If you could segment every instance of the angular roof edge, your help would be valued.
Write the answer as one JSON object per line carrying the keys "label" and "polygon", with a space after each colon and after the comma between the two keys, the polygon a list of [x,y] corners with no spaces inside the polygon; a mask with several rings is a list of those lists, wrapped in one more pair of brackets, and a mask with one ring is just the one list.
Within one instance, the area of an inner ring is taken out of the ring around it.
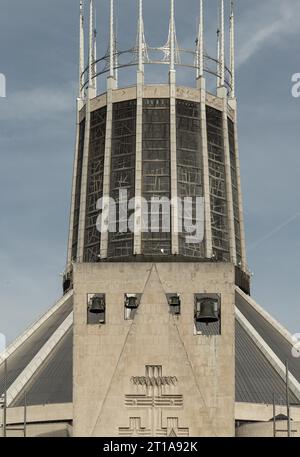
{"label": "angular roof edge", "polygon": [[59,309],[69,300],[73,297],[73,290],[71,290],[57,301],[54,306],[53,306],[45,313],[39,318],[31,325],[18,337],[0,354],[0,365],[4,361],[18,349],[33,333],[41,327],[41,325],[45,322]]}
{"label": "angular roof edge", "polygon": [[270,314],[264,309],[250,296],[245,293],[237,286],[235,288],[237,293],[253,308],[277,330],[288,342],[289,343],[293,346],[296,342],[291,333],[281,324]]}
{"label": "angular roof edge", "polygon": [[[282,361],[273,351],[263,338],[256,330],[238,308],[236,306],[235,310],[235,314],[238,321],[251,338],[255,343],[256,345],[271,364],[276,371],[285,382],[286,379],[286,369],[285,365]],[[289,370],[289,385],[290,389],[300,401],[300,384],[297,379],[296,379]]]}
{"label": "angular roof edge", "polygon": [[29,381],[34,375],[51,353],[58,343],[63,337],[69,329],[73,324],[73,310],[57,329],[49,339],[21,373],[18,377],[8,389],[7,392],[7,401],[8,407],[20,393]]}

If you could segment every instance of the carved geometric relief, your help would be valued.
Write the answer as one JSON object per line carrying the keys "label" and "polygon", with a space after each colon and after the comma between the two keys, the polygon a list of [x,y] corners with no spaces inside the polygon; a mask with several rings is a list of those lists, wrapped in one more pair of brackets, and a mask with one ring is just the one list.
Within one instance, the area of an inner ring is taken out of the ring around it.
{"label": "carved geometric relief", "polygon": [[149,436],[151,431],[149,430],[151,429],[145,429],[147,428],[141,426],[141,418],[139,417],[130,417],[129,420],[129,426],[127,427],[119,427],[119,436],[124,436],[128,437],[135,436]]}
{"label": "carved geometric relief", "polygon": [[157,431],[157,436],[170,436],[185,437],[189,436],[189,429],[187,428],[179,427],[179,422],[177,417],[168,417],[167,420],[167,425],[166,427],[162,427],[161,429]]}
{"label": "carved geometric relief", "polygon": [[184,428],[179,426],[179,420],[177,416],[167,417],[166,425],[163,424],[163,415],[162,413],[164,409],[171,410],[183,408],[183,396],[179,394],[174,394],[168,391],[178,383],[176,376],[162,376],[162,366],[154,365],[147,365],[145,368],[145,376],[135,376],[131,378],[132,384],[143,390],[143,393],[131,394],[125,395],[125,406],[130,409],[139,408],[145,410],[149,423],[147,427],[143,424],[140,416],[129,417],[129,427],[119,427],[119,436],[189,436],[189,428]]}

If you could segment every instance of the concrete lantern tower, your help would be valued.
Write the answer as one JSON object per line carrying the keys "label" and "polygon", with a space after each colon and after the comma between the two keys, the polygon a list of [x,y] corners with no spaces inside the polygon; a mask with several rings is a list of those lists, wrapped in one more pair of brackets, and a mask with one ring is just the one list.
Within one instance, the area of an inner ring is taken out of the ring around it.
{"label": "concrete lantern tower", "polygon": [[[199,26],[195,49],[183,50],[179,47],[176,34],[174,0],[170,0],[170,23],[167,43],[158,49],[148,46],[145,39],[142,0],[138,2],[138,30],[136,47],[120,52],[116,45],[114,21],[114,1],[110,0],[109,52],[99,60],[95,53],[94,2],[90,0],[89,43],[88,67],[84,66],[83,4],[80,5],[80,81],[76,153],[75,157],[67,270],[64,289],[74,288],[74,435],[105,436],[234,435],[234,288],[236,283],[248,293],[249,279],[247,273],[237,138],[234,80],[234,18],[232,1],[230,19],[230,68],[225,65],[225,26],[224,1],[220,1],[219,54],[217,58],[208,56],[204,50],[204,1],[199,1]],[[144,84],[145,66],[152,64],[169,64],[169,82],[165,84]],[[117,71],[132,64],[137,66],[136,85],[118,88]],[[195,69],[195,87],[183,87],[176,84],[176,72],[179,67],[190,67]],[[107,74],[107,91],[97,96],[97,79]],[[207,75],[217,83],[213,94],[205,89]]]}
{"label": "concrete lantern tower", "polygon": [[[79,93],[77,103],[77,126],[67,262],[63,285],[63,297],[0,354],[0,436],[107,436],[111,437],[264,436],[300,436],[300,371],[299,342],[250,296],[250,284],[246,258],[236,119],[234,39],[234,6],[232,1],[219,0],[219,20],[216,58],[205,53],[204,0],[199,0],[199,26],[196,31],[196,47],[183,50],[178,43],[175,24],[174,0],[170,0],[170,22],[167,43],[160,47],[149,47],[145,35],[142,0],[138,1],[137,41],[131,49],[118,49],[114,18],[119,2],[110,0],[109,48],[102,58],[97,58],[96,10],[94,0],[80,0]],[[147,84],[147,67],[162,65],[169,69],[168,78],[160,84]],[[195,79],[191,87],[178,85],[178,74],[193,70]],[[133,81],[123,81],[125,67],[138,68]],[[230,36],[229,53],[225,52],[225,33]],[[231,57],[228,66],[224,63],[227,54]],[[88,13],[87,25],[83,16]]]}

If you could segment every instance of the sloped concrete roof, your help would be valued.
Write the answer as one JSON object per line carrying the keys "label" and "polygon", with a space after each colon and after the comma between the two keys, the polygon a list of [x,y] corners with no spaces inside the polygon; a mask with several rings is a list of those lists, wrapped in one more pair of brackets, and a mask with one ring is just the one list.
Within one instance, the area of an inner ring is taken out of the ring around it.
{"label": "sloped concrete roof", "polygon": [[[61,301],[36,323],[30,328],[5,351],[4,356],[7,361],[7,387],[9,387],[18,380],[28,365],[47,343],[51,337],[62,324],[72,311],[73,305],[72,296],[70,295]],[[0,365],[0,396],[4,391],[4,361]]]}
{"label": "sloped concrete roof", "polygon": [[288,338],[288,332],[281,327],[283,331],[281,332],[275,327],[276,321],[271,322],[268,316],[264,311],[263,314],[259,312],[259,307],[253,308],[241,293],[236,293],[236,305],[237,307],[249,322],[263,338],[267,344],[278,357],[281,360],[285,363],[286,359],[288,362],[289,370],[294,377],[300,382],[300,358],[296,358],[292,356],[292,345]]}
{"label": "sloped concrete roof", "polygon": [[[284,381],[257,346],[238,321],[236,321],[236,401],[250,403],[260,403],[273,404],[273,393],[276,393],[276,402],[284,405],[286,393],[286,386]],[[291,398],[290,399],[292,403],[298,403],[297,397],[291,392]]]}
{"label": "sloped concrete roof", "polygon": [[[73,358],[72,350],[73,348],[73,330],[71,327],[60,341],[50,355],[41,366],[26,387],[27,404],[32,405],[55,404],[63,403],[72,403],[72,380]],[[11,406],[17,407],[24,405],[24,394],[21,392]]]}
{"label": "sloped concrete roof", "polygon": [[[276,393],[276,404],[285,404],[285,381],[282,367],[288,359],[291,376],[294,381],[290,391],[290,399],[292,404],[300,404],[300,371],[300,359],[292,357],[292,340],[287,331],[278,325],[270,318],[248,297],[237,288],[236,298],[237,315],[236,326],[236,401],[242,403],[269,404],[273,403],[273,393]],[[48,356],[41,363],[31,378],[15,397],[10,406],[22,406],[24,402],[24,392],[26,388],[27,400],[28,405],[72,403],[72,328],[69,328]],[[22,372],[35,354],[39,351],[72,310],[72,300],[67,299],[52,315],[38,326],[33,333],[18,346],[7,358],[8,370],[8,387],[19,377],[22,376]],[[3,362],[0,366],[0,395],[3,391]],[[263,341],[263,347],[258,342],[258,335]],[[240,314],[243,318],[243,322],[238,318]]]}

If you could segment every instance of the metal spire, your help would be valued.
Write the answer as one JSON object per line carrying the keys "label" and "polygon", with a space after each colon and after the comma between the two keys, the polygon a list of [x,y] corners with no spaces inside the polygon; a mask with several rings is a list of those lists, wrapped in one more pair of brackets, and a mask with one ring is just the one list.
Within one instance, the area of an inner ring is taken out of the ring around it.
{"label": "metal spire", "polygon": [[93,84],[93,64],[94,44],[94,1],[90,0],[90,8],[89,29],[89,88],[92,88]]}
{"label": "metal spire", "polygon": [[234,2],[235,1],[231,0],[231,4],[230,25],[230,59],[231,81],[231,97],[235,99],[235,27],[234,6]]}
{"label": "metal spire", "polygon": [[109,51],[110,59],[110,72],[109,74],[111,78],[114,78],[114,0],[110,0],[110,53]]}
{"label": "metal spire", "polygon": [[97,93],[97,77],[96,79],[97,71],[97,62],[96,64],[97,58],[97,37],[96,18],[96,8],[95,11],[95,21],[93,35],[93,61],[92,59],[93,65],[92,71],[93,75],[93,87],[95,90],[95,96]]}
{"label": "metal spire", "polygon": [[202,77],[204,73],[204,25],[203,4],[203,0],[200,0],[200,9],[199,28],[198,33],[197,44],[198,50],[197,48],[198,59],[197,78]]}
{"label": "metal spire", "polygon": [[79,98],[83,99],[84,97],[84,87],[83,89],[84,83],[84,26],[83,5],[83,0],[80,0],[80,33],[79,38],[80,42],[79,47],[80,47],[79,52]]}
{"label": "metal spire", "polygon": [[163,51],[164,55],[164,61],[170,63],[170,71],[175,71],[175,63],[180,63],[180,52],[177,39],[176,32],[175,20],[174,9],[174,0],[170,0],[170,13],[169,30],[167,43],[163,46],[156,49]]}
{"label": "metal spire", "polygon": [[220,0],[220,52],[220,63],[221,69],[220,67],[221,73],[221,79],[220,84],[222,88],[225,84],[225,29],[224,8],[224,0]]}
{"label": "metal spire", "polygon": [[114,38],[114,76],[116,83],[116,89],[118,86],[118,44],[117,29]]}
{"label": "metal spire", "polygon": [[143,15],[143,0],[138,0],[138,26],[136,44],[135,53],[136,51],[138,66],[138,72],[140,73],[144,73],[144,66],[145,62],[149,62],[148,49],[146,42],[145,35]]}
{"label": "metal spire", "polygon": [[170,0],[170,71],[174,71],[175,69],[175,25],[174,6],[174,0]]}
{"label": "metal spire", "polygon": [[143,20],[143,0],[139,0],[139,20],[138,45],[138,71],[142,72],[144,71],[143,58],[143,37],[144,33]]}
{"label": "metal spire", "polygon": [[220,31],[218,27],[217,32],[217,88],[221,87],[220,86],[220,82],[221,80],[220,75],[221,71],[220,54]]}
{"label": "metal spire", "polygon": [[89,56],[88,87],[88,96],[90,99],[96,97],[96,80],[95,76],[96,72],[96,66],[95,62],[96,58],[96,41],[94,19],[95,15],[94,14],[94,0],[90,0],[90,7],[89,40]]}

